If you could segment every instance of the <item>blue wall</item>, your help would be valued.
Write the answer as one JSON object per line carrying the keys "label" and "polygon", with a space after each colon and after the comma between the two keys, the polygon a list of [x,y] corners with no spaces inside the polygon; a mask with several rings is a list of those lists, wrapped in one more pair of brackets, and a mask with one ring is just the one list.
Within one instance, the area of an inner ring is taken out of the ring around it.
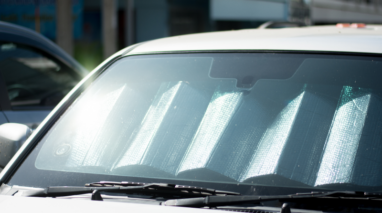
{"label": "blue wall", "polygon": [[[18,0],[0,0],[0,21],[4,21],[12,23],[26,27],[36,31],[36,21],[39,21],[40,25],[40,33],[49,38],[55,41],[56,37],[56,7],[55,0],[36,0],[32,1]],[[80,38],[82,34],[82,26],[83,0],[72,0],[72,13],[74,22],[73,23],[73,32],[74,38]],[[39,18],[35,17],[38,12]]]}

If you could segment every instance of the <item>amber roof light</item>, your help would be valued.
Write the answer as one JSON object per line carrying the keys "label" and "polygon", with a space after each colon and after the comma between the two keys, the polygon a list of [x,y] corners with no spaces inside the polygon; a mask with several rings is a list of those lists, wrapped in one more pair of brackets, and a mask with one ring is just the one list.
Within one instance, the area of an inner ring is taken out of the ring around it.
{"label": "amber roof light", "polygon": [[366,24],[362,23],[352,23],[350,27],[353,28],[365,28],[366,26]]}
{"label": "amber roof light", "polygon": [[348,23],[337,23],[336,26],[338,28],[349,28],[350,26],[350,24]]}
{"label": "amber roof light", "polygon": [[366,26],[366,24],[362,23],[351,23],[353,24],[347,23],[337,23],[336,26],[338,28],[365,28]]}

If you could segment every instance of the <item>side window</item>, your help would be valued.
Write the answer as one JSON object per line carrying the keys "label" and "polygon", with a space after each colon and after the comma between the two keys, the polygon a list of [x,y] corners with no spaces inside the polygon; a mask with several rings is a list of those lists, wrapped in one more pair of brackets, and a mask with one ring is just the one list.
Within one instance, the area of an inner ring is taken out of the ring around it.
{"label": "side window", "polygon": [[6,85],[10,102],[13,109],[21,109],[34,108],[38,109],[54,107],[70,90],[78,81],[73,72],[70,68],[53,60],[31,48],[13,43],[0,43],[0,73]]}

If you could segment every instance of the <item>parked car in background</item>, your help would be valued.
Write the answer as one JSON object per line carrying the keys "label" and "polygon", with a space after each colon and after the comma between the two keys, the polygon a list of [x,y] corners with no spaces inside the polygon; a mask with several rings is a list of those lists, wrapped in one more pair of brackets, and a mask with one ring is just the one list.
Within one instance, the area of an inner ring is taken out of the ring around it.
{"label": "parked car in background", "polygon": [[122,212],[203,212],[211,211],[264,212],[361,212],[380,211],[382,204],[382,83],[382,29],[379,25],[360,28],[339,28],[332,26],[303,28],[248,30],[187,35],[151,41],[126,48],[108,59],[77,85],[32,134],[0,174],[0,204],[2,211],[29,211],[50,212],[55,209],[65,212],[103,212],[107,211]]}
{"label": "parked car in background", "polygon": [[21,123],[26,125],[33,129],[37,127],[39,124],[58,103],[88,72],[82,66],[55,44],[41,35],[33,31],[26,28],[0,21],[0,124],[7,123]]}

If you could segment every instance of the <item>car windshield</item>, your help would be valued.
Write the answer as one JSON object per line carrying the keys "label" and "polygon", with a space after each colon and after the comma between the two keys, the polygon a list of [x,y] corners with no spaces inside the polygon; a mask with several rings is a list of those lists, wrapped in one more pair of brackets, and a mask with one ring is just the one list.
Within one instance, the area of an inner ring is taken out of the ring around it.
{"label": "car windshield", "polygon": [[64,185],[83,185],[88,182],[105,180],[116,181],[162,182],[178,183],[239,191],[244,194],[251,194],[254,186],[294,188],[310,190],[314,189],[380,191],[382,186],[382,58],[369,56],[275,53],[195,53],[185,54],[142,55],[125,57],[117,61],[98,77],[73,103],[45,135],[7,184],[40,187]]}

